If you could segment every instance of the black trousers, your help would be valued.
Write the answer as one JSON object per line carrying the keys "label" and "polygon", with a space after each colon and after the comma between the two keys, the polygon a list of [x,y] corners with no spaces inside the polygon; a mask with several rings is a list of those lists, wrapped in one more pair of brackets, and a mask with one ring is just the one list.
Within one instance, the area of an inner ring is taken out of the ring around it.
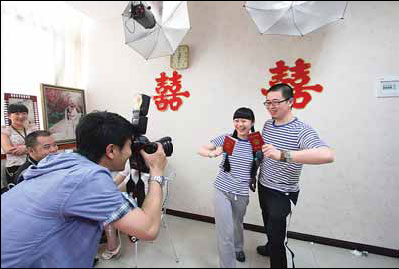
{"label": "black trousers", "polygon": [[12,166],[10,167],[6,167],[6,178],[7,184],[11,184],[9,183],[16,185],[17,183],[15,176],[16,173],[20,166]]}
{"label": "black trousers", "polygon": [[287,268],[286,246],[285,243],[287,228],[287,217],[291,212],[291,200],[296,204],[299,192],[293,193],[287,193],[281,192],[265,187],[258,182],[258,191],[259,201],[262,212],[262,216],[264,224],[264,228],[268,239],[267,247],[270,249],[270,256],[271,268]]}
{"label": "black trousers", "polygon": [[16,172],[20,166],[14,166],[10,167],[5,167],[5,173],[7,186],[1,188],[1,194],[5,193],[6,192],[14,186],[16,185],[16,183],[15,176]]}

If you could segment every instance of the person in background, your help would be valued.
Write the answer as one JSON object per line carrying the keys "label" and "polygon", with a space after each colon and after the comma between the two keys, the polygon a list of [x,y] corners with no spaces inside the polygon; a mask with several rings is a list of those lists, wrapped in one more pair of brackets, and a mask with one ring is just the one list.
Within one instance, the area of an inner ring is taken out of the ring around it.
{"label": "person in background", "polygon": [[157,236],[161,225],[162,186],[166,181],[162,174],[167,162],[165,153],[159,142],[156,153],[148,154],[142,149],[140,153],[150,171],[149,190],[142,207],[138,208],[136,203],[117,189],[110,172],[123,170],[131,154],[131,145],[135,127],[128,121],[117,114],[108,112],[94,112],[83,116],[76,129],[76,152],[68,153],[50,154],[36,165],[28,168],[24,174],[24,181],[1,196],[1,245],[6,247],[1,247],[1,268],[16,267],[23,268],[28,267],[49,268],[62,267],[92,267],[104,226],[109,224],[123,232],[143,240],[154,240]]}
{"label": "person in background", "polygon": [[26,160],[27,155],[28,151],[25,145],[25,137],[32,132],[37,130],[37,126],[28,124],[28,109],[25,105],[21,104],[10,104],[8,107],[8,117],[10,122],[9,126],[1,128],[1,146],[6,155],[6,172],[7,190],[14,186],[17,182],[15,177],[15,173],[18,169]]}
{"label": "person in background", "polygon": [[[218,175],[214,184],[215,188],[215,196],[214,200],[216,229],[217,237],[217,246],[219,258],[219,264],[221,268],[236,268],[236,260],[241,262],[245,261],[243,229],[243,221],[249,201],[249,190],[250,186],[255,180],[257,168],[254,155],[251,144],[248,139],[249,132],[254,132],[255,115],[251,109],[243,107],[236,110],[233,116],[233,124],[235,129],[232,136],[236,141],[233,152],[231,156],[224,154]],[[223,146],[226,136],[231,136],[231,134],[225,134],[215,138],[208,144],[201,147],[198,153],[202,156],[212,158],[219,156],[223,153]],[[251,190],[255,191],[252,186]]]}
{"label": "person in background", "polygon": [[52,153],[57,153],[58,147],[55,141],[50,132],[43,130],[39,130],[31,133],[25,137],[25,145],[28,151],[28,155],[24,164],[19,167],[15,174],[15,178],[17,183],[23,182],[23,174],[27,168],[28,168],[32,165],[35,165],[49,154]]}
{"label": "person in background", "polygon": [[[128,160],[123,171],[117,172],[114,177],[114,181],[116,185],[120,191],[125,192],[137,201],[139,207],[141,207],[145,199],[145,195],[148,191],[148,180],[150,175],[146,173],[142,173],[142,180],[139,178],[137,170],[132,170],[130,165],[130,161]],[[106,225],[104,228],[105,235],[107,240],[106,248],[101,255],[101,258],[105,260],[109,260],[115,257],[116,258],[120,256],[121,250],[121,245],[120,232],[111,225]],[[133,242],[138,239],[134,237],[128,237]],[[134,185],[129,187],[129,184]]]}
{"label": "person in background", "polygon": [[286,235],[287,231],[287,217],[291,214],[292,206],[296,205],[299,193],[299,179],[303,164],[322,164],[334,162],[334,154],[325,142],[320,139],[316,131],[310,126],[303,122],[293,115],[292,108],[294,101],[293,90],[288,84],[276,84],[268,90],[264,104],[272,118],[265,122],[262,132],[262,136],[265,143],[262,148],[264,159],[260,166],[258,186],[258,194],[264,225],[265,232],[267,236],[267,244],[257,247],[257,252],[263,256],[270,256],[271,268],[287,268],[288,264],[293,265],[293,253],[288,247]]}
{"label": "person in background", "polygon": [[[120,256],[121,250],[121,246],[120,231],[110,225],[105,225],[104,230],[107,241],[105,250],[101,253],[101,258],[105,260],[109,260],[115,257],[116,258]],[[120,191],[124,191],[125,189],[126,182],[130,177],[130,164],[128,160],[123,171],[117,172],[114,178],[114,182]]]}

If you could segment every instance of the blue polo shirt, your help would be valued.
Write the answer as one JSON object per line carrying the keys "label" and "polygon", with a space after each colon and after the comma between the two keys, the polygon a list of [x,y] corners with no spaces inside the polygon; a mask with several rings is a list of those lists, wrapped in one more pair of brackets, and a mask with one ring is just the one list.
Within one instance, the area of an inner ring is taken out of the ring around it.
{"label": "blue polo shirt", "polygon": [[1,267],[92,267],[94,258],[96,254],[104,223],[112,222],[113,214],[125,206],[125,199],[115,185],[109,170],[76,153],[63,153],[50,155],[44,159],[36,166],[31,166],[24,175],[25,180],[1,196]]}

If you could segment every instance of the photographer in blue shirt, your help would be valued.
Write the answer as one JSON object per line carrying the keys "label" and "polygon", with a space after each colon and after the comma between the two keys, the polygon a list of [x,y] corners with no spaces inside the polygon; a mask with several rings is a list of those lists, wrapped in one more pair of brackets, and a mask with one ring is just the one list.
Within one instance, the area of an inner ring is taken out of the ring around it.
{"label": "photographer in blue shirt", "polygon": [[134,202],[118,190],[111,175],[111,171],[122,171],[131,154],[131,145],[134,129],[132,124],[117,114],[106,112],[94,112],[83,117],[76,128],[76,152],[51,155],[29,168],[24,175],[25,180],[1,196],[1,267],[54,267],[91,267],[96,254],[104,224],[109,224],[123,232],[143,240],[153,240],[158,234],[161,221],[162,187],[164,180],[162,173],[167,161],[161,145],[154,154],[148,154],[141,150],[141,154],[150,170],[149,190],[141,209]]}

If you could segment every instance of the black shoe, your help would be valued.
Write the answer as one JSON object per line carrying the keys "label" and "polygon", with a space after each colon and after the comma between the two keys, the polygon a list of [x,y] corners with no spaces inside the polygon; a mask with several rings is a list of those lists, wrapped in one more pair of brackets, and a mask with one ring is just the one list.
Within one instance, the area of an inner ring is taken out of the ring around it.
{"label": "black shoe", "polygon": [[96,256],[94,259],[93,263],[93,267],[95,267],[99,260],[100,259]]}
{"label": "black shoe", "polygon": [[240,252],[236,252],[236,260],[240,262],[245,262],[245,253],[242,251],[238,251]]}
{"label": "black shoe", "polygon": [[257,250],[257,253],[263,256],[268,257],[270,256],[270,251],[268,247],[268,245],[260,245],[262,246],[258,246],[256,250]]}

